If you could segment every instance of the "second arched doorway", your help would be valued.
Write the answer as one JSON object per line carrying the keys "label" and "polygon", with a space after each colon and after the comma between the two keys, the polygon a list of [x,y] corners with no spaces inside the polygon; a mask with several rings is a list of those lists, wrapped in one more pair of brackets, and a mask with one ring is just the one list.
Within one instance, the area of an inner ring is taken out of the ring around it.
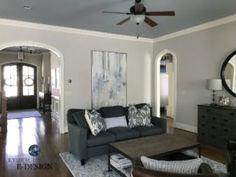
{"label": "second arched doorway", "polygon": [[156,116],[161,117],[170,117],[175,119],[176,113],[176,108],[177,88],[177,58],[175,54],[175,53],[165,49],[158,54],[155,61],[155,112]]}

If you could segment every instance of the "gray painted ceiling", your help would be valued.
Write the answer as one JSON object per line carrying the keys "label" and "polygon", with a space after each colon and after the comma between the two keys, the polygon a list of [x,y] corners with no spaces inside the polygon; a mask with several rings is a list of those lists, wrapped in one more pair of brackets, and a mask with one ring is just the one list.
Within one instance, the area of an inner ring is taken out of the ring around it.
{"label": "gray painted ceiling", "polygon": [[[138,28],[133,22],[129,21],[121,26],[117,26],[116,23],[126,18],[126,15],[107,14],[103,14],[102,11],[121,11],[128,12],[130,7],[134,4],[134,0],[0,0],[0,18],[12,19],[54,25],[69,27],[92,30],[111,33],[137,36],[136,35],[139,29],[140,36],[150,38],[158,37],[167,34],[210,21],[231,15],[236,14],[236,0],[142,0],[148,11],[154,11],[173,10],[176,12],[176,16],[172,17],[150,17],[160,24],[156,27],[152,28],[145,24],[141,24]],[[25,10],[23,6],[30,6],[32,10]]]}

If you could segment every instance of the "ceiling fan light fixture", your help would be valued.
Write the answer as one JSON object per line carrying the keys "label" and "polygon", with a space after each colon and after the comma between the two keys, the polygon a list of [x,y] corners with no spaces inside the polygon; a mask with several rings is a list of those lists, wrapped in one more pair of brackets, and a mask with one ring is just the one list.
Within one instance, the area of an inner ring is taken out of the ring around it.
{"label": "ceiling fan light fixture", "polygon": [[20,49],[17,54],[17,56],[18,60],[23,61],[24,59],[24,52],[21,46]]}
{"label": "ceiling fan light fixture", "polygon": [[145,15],[131,15],[131,21],[135,22],[137,24],[143,23],[145,19]]}

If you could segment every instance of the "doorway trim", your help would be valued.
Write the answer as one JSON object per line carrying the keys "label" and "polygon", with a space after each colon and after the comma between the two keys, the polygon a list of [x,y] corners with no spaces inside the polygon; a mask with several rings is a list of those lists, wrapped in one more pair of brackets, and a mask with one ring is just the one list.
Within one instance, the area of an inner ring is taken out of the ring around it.
{"label": "doorway trim", "polygon": [[176,116],[176,112],[177,94],[177,57],[175,53],[167,49],[165,49],[158,53],[155,59],[155,65],[154,63],[155,71],[155,78],[154,82],[155,86],[154,88],[155,88],[154,94],[155,92],[155,105],[154,114],[158,117],[160,117],[160,63],[163,56],[167,54],[171,54],[173,58],[174,72],[174,79],[173,77],[174,82],[173,87],[174,85],[173,93],[174,91],[173,102],[173,117],[175,120]]}
{"label": "doorway trim", "polygon": [[46,44],[38,42],[30,41],[13,41],[11,42],[7,42],[3,44],[0,45],[0,50],[2,50],[6,48],[12,47],[23,46],[28,46],[44,48],[49,50],[55,54],[57,55],[57,56],[60,60],[61,65],[60,66],[60,74],[61,78],[60,87],[61,88],[60,93],[60,113],[59,126],[59,130],[61,134],[65,133],[65,121],[64,104],[64,58],[62,53],[58,49],[53,46]]}

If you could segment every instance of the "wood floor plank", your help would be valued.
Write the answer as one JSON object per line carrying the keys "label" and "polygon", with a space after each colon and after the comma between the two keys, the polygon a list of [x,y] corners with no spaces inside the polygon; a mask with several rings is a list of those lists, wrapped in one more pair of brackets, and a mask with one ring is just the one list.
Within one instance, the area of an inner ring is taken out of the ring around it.
{"label": "wood floor plank", "polygon": [[[59,130],[56,122],[49,117],[45,116],[40,118],[32,118],[14,119],[8,120],[8,131],[6,135],[2,135],[0,141],[0,147],[1,151],[0,154],[1,160],[0,173],[0,177],[24,177],[28,176],[33,177],[51,177],[55,176],[60,177],[73,177],[69,171],[60,158],[59,155],[60,152],[68,151],[69,145],[68,138],[68,134],[60,135]],[[52,168],[46,169],[35,169],[27,167],[29,169],[17,169],[17,164],[27,164],[44,164],[44,165],[48,164],[52,165]],[[37,157],[33,157],[29,155],[28,150],[29,146],[33,144],[37,144],[40,148],[40,155]],[[22,158],[24,160],[22,163]]]}

